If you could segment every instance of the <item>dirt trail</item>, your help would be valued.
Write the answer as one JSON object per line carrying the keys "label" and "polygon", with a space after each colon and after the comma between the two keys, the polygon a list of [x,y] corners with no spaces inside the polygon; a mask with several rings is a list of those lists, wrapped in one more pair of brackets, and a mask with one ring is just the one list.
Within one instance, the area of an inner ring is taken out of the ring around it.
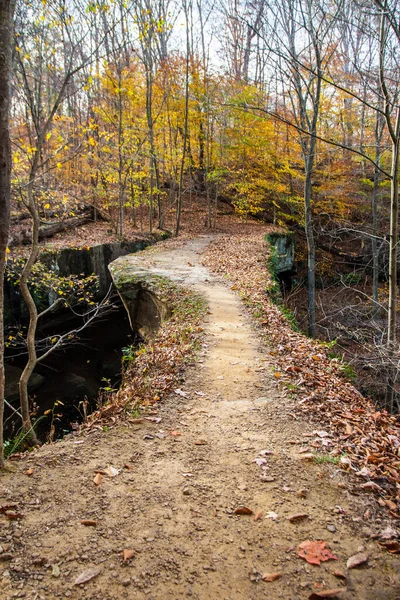
{"label": "dirt trail", "polygon": [[[173,251],[131,257],[145,266],[191,284],[207,296],[210,307],[206,329],[206,342],[201,360],[188,370],[184,384],[159,407],[156,422],[124,423],[107,432],[100,432],[41,448],[23,461],[10,464],[14,472],[0,475],[0,504],[19,502],[25,518],[9,522],[0,515],[0,598],[50,599],[61,598],[108,600],[125,598],[152,599],[247,600],[260,598],[302,600],[320,589],[345,587],[333,574],[336,569],[348,574],[347,586],[339,598],[365,600],[400,599],[398,560],[369,539],[370,532],[361,517],[367,501],[347,494],[341,474],[335,465],[304,461],[299,452],[312,428],[296,416],[293,400],[281,397],[272,380],[271,366],[236,294],[201,267],[198,253],[210,240],[205,236]],[[297,545],[307,539],[324,539],[338,559],[313,567],[297,556]],[[347,558],[360,550],[369,555],[367,566],[346,572]],[[105,478],[97,489],[93,483],[94,471],[111,465],[121,470],[115,478]],[[98,576],[82,586],[73,586],[76,576],[90,568],[98,568]],[[240,505],[264,513],[261,519],[233,513]],[[262,573],[281,572],[281,578],[271,583],[260,580]],[[120,553],[125,549],[134,549],[135,556],[124,564]],[[292,524],[286,517],[301,512],[310,517]],[[80,525],[81,518],[97,520],[97,527]],[[36,470],[30,478],[23,474],[29,466]]]}

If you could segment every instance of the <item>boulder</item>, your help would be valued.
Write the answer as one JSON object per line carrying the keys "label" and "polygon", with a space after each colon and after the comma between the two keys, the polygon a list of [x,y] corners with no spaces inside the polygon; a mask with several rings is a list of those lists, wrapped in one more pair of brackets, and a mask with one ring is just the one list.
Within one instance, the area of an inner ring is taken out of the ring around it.
{"label": "boulder", "polygon": [[[9,403],[13,403],[19,400],[19,391],[18,382],[23,371],[21,368],[5,363],[5,397]],[[43,376],[34,372],[31,376],[28,383],[28,392],[31,394],[41,387],[45,380]]]}

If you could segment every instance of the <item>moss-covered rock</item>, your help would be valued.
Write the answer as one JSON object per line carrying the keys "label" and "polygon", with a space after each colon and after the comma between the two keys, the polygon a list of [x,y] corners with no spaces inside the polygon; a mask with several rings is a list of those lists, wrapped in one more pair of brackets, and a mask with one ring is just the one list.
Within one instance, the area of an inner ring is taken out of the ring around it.
{"label": "moss-covered rock", "polygon": [[132,329],[137,332],[145,338],[156,331],[170,316],[170,311],[165,298],[166,279],[133,263],[125,257],[121,257],[109,265],[109,270],[115,286],[122,300],[127,311]]}

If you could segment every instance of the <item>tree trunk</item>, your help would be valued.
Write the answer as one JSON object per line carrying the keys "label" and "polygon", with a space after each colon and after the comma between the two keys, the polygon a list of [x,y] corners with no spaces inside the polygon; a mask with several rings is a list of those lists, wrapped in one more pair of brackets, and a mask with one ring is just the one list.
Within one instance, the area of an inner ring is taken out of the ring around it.
{"label": "tree trunk", "polygon": [[189,30],[189,23],[188,8],[185,0],[184,8],[186,20],[186,59],[185,82],[185,108],[184,121],[183,144],[178,193],[177,208],[175,234],[176,238],[179,234],[181,221],[182,205],[183,185],[185,161],[188,145],[188,124],[189,102],[189,55],[190,51]]}
{"label": "tree trunk", "polygon": [[39,235],[39,217],[33,194],[33,183],[36,177],[37,171],[37,165],[39,158],[39,150],[36,151],[29,178],[28,191],[28,206],[32,219],[32,240],[30,253],[21,275],[20,282],[20,288],[22,296],[29,312],[29,324],[26,338],[28,355],[28,360],[19,381],[19,390],[21,411],[24,431],[28,433],[28,439],[33,445],[38,443],[32,424],[30,416],[28,390],[28,381],[37,363],[37,357],[35,340],[38,317],[38,311],[28,286],[28,282],[33,266],[37,260],[39,249],[38,243]]}
{"label": "tree trunk", "polygon": [[[312,180],[311,182],[313,167],[313,155],[309,154],[305,160],[306,174],[304,188],[305,225],[306,236],[307,240],[308,258],[308,332],[311,337],[315,337],[316,333],[316,311],[315,288],[315,243],[313,225],[312,198]],[[313,138],[310,144],[313,145]]]}
{"label": "tree trunk", "polygon": [[397,377],[396,355],[398,351],[396,330],[397,324],[397,259],[399,227],[398,221],[399,217],[399,203],[398,199],[399,177],[400,132],[400,106],[397,110],[396,122],[394,129],[395,134],[392,139],[391,193],[390,222],[389,247],[389,291],[388,314],[388,336],[387,340],[389,364],[389,372],[386,399],[386,404],[388,411],[393,413],[395,388],[394,388]]}
{"label": "tree trunk", "polygon": [[0,468],[4,466],[3,422],[4,418],[4,389],[5,385],[4,368],[4,326],[3,322],[4,296],[3,284],[5,256],[8,237],[10,202],[11,149],[9,131],[9,105],[10,101],[9,76],[11,65],[11,35],[13,4],[10,0],[0,0],[0,276],[1,280],[0,289]]}

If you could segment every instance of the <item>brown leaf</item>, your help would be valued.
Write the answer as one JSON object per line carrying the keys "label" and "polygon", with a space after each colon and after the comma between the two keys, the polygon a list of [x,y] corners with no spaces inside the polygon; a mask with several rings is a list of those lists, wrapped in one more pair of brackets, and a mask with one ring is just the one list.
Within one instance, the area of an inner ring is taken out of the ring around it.
{"label": "brown leaf", "polygon": [[320,563],[330,560],[337,560],[337,557],[331,553],[331,552],[326,546],[326,541],[310,541],[308,540],[303,542],[299,545],[298,552],[298,556],[306,560],[310,564],[320,565]]}
{"label": "brown leaf", "polygon": [[254,517],[254,521],[257,521],[261,519],[263,515],[263,513],[260,509],[259,512],[258,510]]}
{"label": "brown leaf", "polygon": [[170,434],[171,436],[176,437],[180,436],[182,434],[178,431],[171,431]]}
{"label": "brown leaf", "polygon": [[128,419],[128,422],[132,424],[140,424],[144,422],[144,419],[142,418],[136,418],[132,419]]}
{"label": "brown leaf", "polygon": [[346,574],[339,570],[335,570],[333,573],[334,576],[340,579],[347,580]]}
{"label": "brown leaf", "polygon": [[10,510],[16,509],[19,506],[15,503],[9,503],[11,504],[1,505],[0,506],[0,513],[5,513]]}
{"label": "brown leaf", "polygon": [[384,491],[383,488],[374,482],[372,481],[368,481],[368,482],[361,484],[358,486],[362,489],[375,491],[379,492],[383,492]]}
{"label": "brown leaf", "polygon": [[135,551],[131,549],[124,549],[122,555],[123,553],[123,558],[124,562],[126,562],[130,559],[134,557],[135,553]]}
{"label": "brown leaf", "polygon": [[385,504],[389,509],[390,510],[395,512],[397,511],[397,507],[396,503],[390,500],[385,500]]}
{"label": "brown leaf", "polygon": [[6,517],[11,520],[15,520],[23,518],[24,516],[22,513],[11,510],[6,510],[5,513]]}
{"label": "brown leaf", "polygon": [[347,568],[349,569],[356,568],[363,565],[364,564],[368,561],[368,555],[365,553],[358,553],[356,554],[351,556],[347,561]]}
{"label": "brown leaf", "polygon": [[353,429],[349,423],[346,423],[346,426],[345,431],[346,435],[351,435],[353,433]]}
{"label": "brown leaf", "polygon": [[99,575],[101,571],[101,567],[93,567],[95,568],[90,568],[82,572],[75,580],[74,585],[78,585],[83,584],[88,582]]}
{"label": "brown leaf", "polygon": [[239,506],[241,507],[236,508],[234,512],[234,514],[241,515],[252,515],[253,513],[253,512],[250,508],[243,506]]}
{"label": "brown leaf", "polygon": [[29,468],[26,472],[25,470],[25,475],[30,476],[35,472],[35,469],[33,468]]}
{"label": "brown leaf", "polygon": [[389,541],[380,542],[381,546],[382,546],[391,553],[394,554],[400,553],[400,543],[396,540],[387,540]]}
{"label": "brown leaf", "polygon": [[309,515],[305,513],[298,513],[300,514],[295,514],[288,517],[287,517],[290,522],[297,522],[309,518]]}
{"label": "brown leaf", "polygon": [[202,439],[195,441],[194,444],[197,445],[206,445],[207,443],[207,441],[203,439]]}
{"label": "brown leaf", "polygon": [[272,582],[280,578],[283,575],[279,572],[273,572],[271,573],[266,573],[262,576],[262,580],[268,582]]}
{"label": "brown leaf", "polygon": [[84,519],[80,521],[81,524],[87,526],[91,526],[96,527],[97,525],[97,521],[88,519]]}
{"label": "brown leaf", "polygon": [[338,597],[342,594],[347,591],[346,588],[341,588],[329,589],[325,590],[315,591],[309,596],[309,600],[317,600],[327,598],[334,598]]}
{"label": "brown leaf", "polygon": [[99,473],[97,473],[94,478],[93,481],[96,486],[99,486],[101,484],[102,480],[103,479],[101,474]]}

